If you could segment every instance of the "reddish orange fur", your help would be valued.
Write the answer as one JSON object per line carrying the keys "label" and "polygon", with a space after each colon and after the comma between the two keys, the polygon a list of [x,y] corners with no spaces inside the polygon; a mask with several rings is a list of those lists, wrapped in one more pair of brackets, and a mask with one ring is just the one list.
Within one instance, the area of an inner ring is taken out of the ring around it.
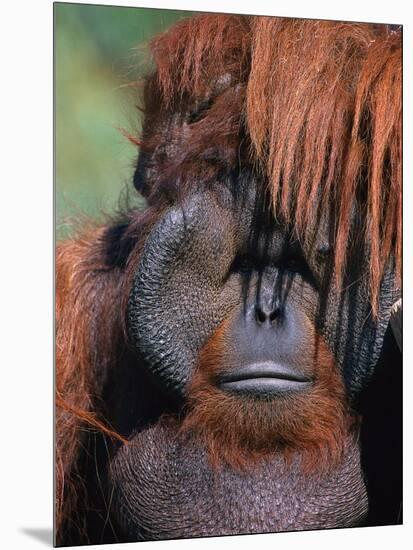
{"label": "reddish orange fur", "polygon": [[[385,25],[290,19],[271,17],[243,17],[232,15],[201,15],[181,22],[152,42],[152,53],[158,70],[150,85],[148,95],[157,99],[148,102],[147,115],[175,108],[192,107],[207,97],[213,98],[212,104],[200,123],[186,125],[185,135],[167,137],[177,142],[179,154],[158,162],[161,182],[176,177],[181,187],[200,177],[205,181],[212,179],[235,159],[245,163],[251,162],[267,178],[274,211],[293,223],[299,236],[316,221],[319,209],[333,204],[337,218],[335,252],[336,282],[340,287],[347,260],[351,210],[360,192],[365,194],[363,229],[370,255],[370,288],[373,313],[377,312],[378,293],[385,265],[394,260],[400,276],[401,251],[401,32],[388,32]],[[155,150],[162,141],[162,136],[151,134],[145,140],[149,150]],[[215,83],[224,74],[230,75],[232,81],[218,94]],[[245,151],[246,143],[240,141],[240,130],[243,126],[250,142],[249,159]],[[211,150],[215,150],[214,163],[207,161]],[[322,197],[321,205],[317,204],[316,197]]]}
{"label": "reddish orange fur", "polygon": [[137,243],[129,257],[127,265],[123,268],[108,265],[106,255],[106,226],[85,228],[82,234],[75,239],[58,244],[56,251],[56,403],[55,435],[56,453],[56,521],[57,541],[60,540],[62,526],[73,520],[74,513],[87,509],[87,490],[84,486],[82,467],[79,462],[88,448],[92,434],[99,431],[114,439],[127,443],[122,436],[111,429],[102,401],[102,390],[110,370],[116,368],[122,360],[127,340],[125,324],[127,301],[132,280],[141,250],[150,229],[161,214],[161,205],[157,206],[139,214],[135,212],[128,228],[128,237]]}
{"label": "reddish orange fur", "polygon": [[299,366],[302,372],[315,375],[316,381],[313,388],[307,393],[286,396],[271,400],[258,400],[229,394],[219,389],[214,382],[215,377],[227,368],[224,361],[228,322],[225,321],[201,351],[198,368],[189,386],[189,412],[182,422],[181,435],[196,435],[208,450],[211,463],[215,466],[225,462],[236,468],[247,468],[275,452],[281,452],[287,457],[296,451],[300,454],[304,471],[321,470],[334,466],[342,457],[344,436],[348,430],[352,420],[346,405],[344,386],[340,375],[335,367],[334,360],[325,343],[314,333],[314,349],[307,352]]}
{"label": "reddish orange fur", "polygon": [[[123,439],[111,430],[102,415],[100,399],[104,379],[109,365],[113,364],[120,333],[120,323],[116,316],[120,309],[116,307],[116,287],[118,283],[116,274],[112,272],[105,273],[100,241],[105,229],[94,229],[77,240],[60,244],[56,252],[56,459],[56,522],[58,530],[65,519],[70,518],[73,510],[85,505],[86,490],[78,480],[78,462],[80,449],[87,444],[87,429],[101,431],[112,437]],[[94,331],[93,327],[99,318],[99,329]]]}

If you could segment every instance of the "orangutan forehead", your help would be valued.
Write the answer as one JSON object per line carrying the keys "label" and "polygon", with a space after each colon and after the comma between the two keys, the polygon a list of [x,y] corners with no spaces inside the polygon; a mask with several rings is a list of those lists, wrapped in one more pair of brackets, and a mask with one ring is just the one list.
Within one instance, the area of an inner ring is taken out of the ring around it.
{"label": "orangutan forehead", "polygon": [[[148,82],[146,93],[146,144],[156,185],[173,181],[177,187],[193,182],[216,180],[221,175],[249,165],[261,175],[268,188],[274,211],[281,212],[286,221],[293,224],[298,232],[314,224],[321,208],[330,209],[334,203],[336,223],[335,242],[337,273],[345,266],[351,223],[351,214],[357,202],[363,210],[362,231],[368,247],[373,303],[377,298],[381,279],[387,264],[395,259],[396,270],[400,273],[401,251],[401,31],[385,25],[226,15],[206,15],[184,20],[153,41],[151,46],[157,72]],[[154,120],[171,117],[179,113],[174,125],[155,124]]]}

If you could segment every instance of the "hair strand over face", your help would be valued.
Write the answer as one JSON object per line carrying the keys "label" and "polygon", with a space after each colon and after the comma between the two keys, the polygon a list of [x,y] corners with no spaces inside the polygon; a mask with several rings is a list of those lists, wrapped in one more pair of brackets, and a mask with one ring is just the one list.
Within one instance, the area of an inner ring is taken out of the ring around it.
{"label": "hair strand over face", "polygon": [[169,164],[176,162],[176,173],[191,165],[203,165],[206,177],[213,178],[211,167],[205,168],[200,152],[225,133],[227,149],[239,147],[239,123],[243,123],[251,143],[249,159],[268,181],[274,212],[293,225],[298,235],[317,221],[321,209],[329,208],[333,213],[336,282],[340,289],[348,257],[352,216],[358,205],[362,222],[361,230],[369,259],[369,285],[373,313],[377,313],[379,289],[385,268],[394,260],[398,283],[400,282],[401,250],[401,34],[385,25],[290,19],[273,17],[252,17],[203,15],[183,21],[153,41],[152,50],[157,70],[152,86],[160,90],[159,103],[149,106],[149,110],[194,101],[212,94],[212,84],[225,74],[230,76],[230,88],[238,90],[237,103],[228,108],[228,117],[238,108],[235,125],[222,125],[223,112],[210,109],[210,114],[182,146],[188,153],[176,159],[168,159]]}

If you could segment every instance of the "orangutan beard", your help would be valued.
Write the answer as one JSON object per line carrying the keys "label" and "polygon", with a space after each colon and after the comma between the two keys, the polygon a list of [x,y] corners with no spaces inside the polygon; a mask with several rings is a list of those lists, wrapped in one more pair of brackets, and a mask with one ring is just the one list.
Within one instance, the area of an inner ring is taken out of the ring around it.
{"label": "orangutan beard", "polygon": [[237,469],[247,469],[258,462],[269,458],[275,453],[283,453],[287,461],[299,455],[302,468],[307,473],[317,470],[322,471],[336,466],[342,458],[347,433],[356,430],[356,419],[351,413],[345,399],[345,388],[331,353],[322,339],[317,336],[310,365],[306,366],[313,371],[314,383],[309,390],[298,394],[292,393],[275,397],[261,398],[231,394],[220,389],[216,383],[217,376],[226,370],[224,359],[225,326],[219,328],[213,337],[202,349],[198,366],[189,385],[188,409],[180,429],[180,436],[194,438],[206,448],[212,466],[217,467],[225,463]]}

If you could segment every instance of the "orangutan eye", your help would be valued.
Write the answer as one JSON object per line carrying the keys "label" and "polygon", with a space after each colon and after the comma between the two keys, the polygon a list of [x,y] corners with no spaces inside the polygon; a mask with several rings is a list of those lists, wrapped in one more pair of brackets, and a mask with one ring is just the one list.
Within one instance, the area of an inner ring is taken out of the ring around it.
{"label": "orangutan eye", "polygon": [[323,243],[317,248],[316,255],[318,260],[323,262],[327,260],[329,257],[331,253],[331,246],[327,243]]}
{"label": "orangutan eye", "polygon": [[291,258],[287,258],[285,264],[285,268],[291,271],[297,272],[302,271],[307,268],[307,266],[303,259],[298,257],[289,257]]}
{"label": "orangutan eye", "polygon": [[254,270],[260,269],[261,265],[258,259],[249,254],[245,254],[236,257],[230,269],[231,272],[246,273],[250,273]]}

